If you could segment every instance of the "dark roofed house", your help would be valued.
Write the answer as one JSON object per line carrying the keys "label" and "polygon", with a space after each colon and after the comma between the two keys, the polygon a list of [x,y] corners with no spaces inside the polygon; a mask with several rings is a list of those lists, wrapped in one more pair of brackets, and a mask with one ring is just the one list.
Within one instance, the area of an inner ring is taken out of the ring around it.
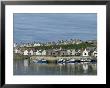
{"label": "dark roofed house", "polygon": [[68,55],[67,50],[60,50],[59,53],[60,51],[60,56],[64,56]]}
{"label": "dark roofed house", "polygon": [[53,56],[58,56],[59,55],[59,51],[57,50],[53,50],[55,49],[51,50],[47,50],[46,52],[46,55]]}
{"label": "dark roofed house", "polygon": [[87,47],[86,49],[89,51],[93,51],[97,48],[95,47]]}
{"label": "dark roofed house", "polygon": [[79,50],[75,50],[75,56],[81,56],[81,51]]}

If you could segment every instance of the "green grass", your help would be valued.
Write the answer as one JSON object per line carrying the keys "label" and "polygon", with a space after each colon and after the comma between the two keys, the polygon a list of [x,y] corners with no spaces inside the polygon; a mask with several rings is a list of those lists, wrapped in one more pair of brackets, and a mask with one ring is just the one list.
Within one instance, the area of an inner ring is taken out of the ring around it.
{"label": "green grass", "polygon": [[78,44],[74,44],[60,45],[53,45],[47,46],[43,46],[29,47],[22,47],[26,49],[28,48],[32,49],[31,48],[44,50],[53,49],[59,49],[61,47],[63,49],[80,49],[88,47],[96,47],[96,46],[89,43],[82,43]]}

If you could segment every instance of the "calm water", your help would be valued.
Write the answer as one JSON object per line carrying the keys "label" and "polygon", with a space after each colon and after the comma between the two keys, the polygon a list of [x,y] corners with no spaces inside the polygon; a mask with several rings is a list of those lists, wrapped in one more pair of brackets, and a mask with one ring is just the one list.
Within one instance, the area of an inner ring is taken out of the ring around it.
{"label": "calm water", "polygon": [[43,64],[33,63],[29,63],[29,61],[27,60],[14,60],[14,75],[97,75],[97,65],[92,63],[87,63],[71,64]]}

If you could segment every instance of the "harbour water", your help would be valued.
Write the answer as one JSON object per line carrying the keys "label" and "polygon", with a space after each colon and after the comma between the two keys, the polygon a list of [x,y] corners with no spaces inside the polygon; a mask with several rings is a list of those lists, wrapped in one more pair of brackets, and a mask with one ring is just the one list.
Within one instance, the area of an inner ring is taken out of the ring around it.
{"label": "harbour water", "polygon": [[12,74],[17,75],[97,75],[97,64],[95,63],[86,62],[76,63],[63,64],[59,63],[59,64],[52,63],[48,64],[44,63],[40,64],[42,63],[30,63],[28,59],[22,60],[23,59],[19,60],[14,59],[13,67],[14,71],[14,73]]}

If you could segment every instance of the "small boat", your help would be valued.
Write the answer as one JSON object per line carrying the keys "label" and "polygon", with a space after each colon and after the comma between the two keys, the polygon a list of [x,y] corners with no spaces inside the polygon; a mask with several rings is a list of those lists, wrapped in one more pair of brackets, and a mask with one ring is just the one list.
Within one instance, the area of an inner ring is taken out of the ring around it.
{"label": "small boat", "polygon": [[47,63],[47,60],[43,60],[45,59],[41,60],[42,63]]}
{"label": "small boat", "polygon": [[65,63],[70,63],[70,60],[66,60]]}
{"label": "small boat", "polygon": [[81,62],[84,62],[86,60],[81,59]]}
{"label": "small boat", "polygon": [[41,59],[37,60],[33,60],[34,63],[47,63],[47,60]]}
{"label": "small boat", "polygon": [[88,58],[87,62],[91,62],[90,58],[89,60]]}
{"label": "small boat", "polygon": [[69,63],[75,63],[75,59],[71,59],[70,61],[69,59]]}
{"label": "small boat", "polygon": [[63,63],[63,59],[62,58],[58,60],[57,63]]}
{"label": "small boat", "polygon": [[35,63],[37,63],[39,61],[37,60],[31,60]]}
{"label": "small boat", "polygon": [[63,63],[66,63],[66,60],[63,60]]}

